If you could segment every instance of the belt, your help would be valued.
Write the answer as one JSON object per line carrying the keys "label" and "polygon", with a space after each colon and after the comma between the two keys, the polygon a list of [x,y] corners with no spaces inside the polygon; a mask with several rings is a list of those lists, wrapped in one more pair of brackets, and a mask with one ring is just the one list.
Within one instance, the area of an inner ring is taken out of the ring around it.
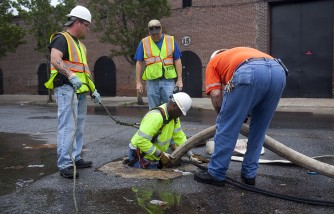
{"label": "belt", "polygon": [[164,73],[162,76],[156,79],[157,80],[163,80],[167,78],[164,77]]}
{"label": "belt", "polygon": [[259,57],[261,58],[250,58],[245,60],[241,63],[239,64],[235,70],[239,69],[241,66],[249,62],[258,61],[265,61],[270,60],[270,59],[263,57]]}
{"label": "belt", "polygon": [[240,68],[240,67],[246,63],[256,61],[265,61],[272,60],[276,61],[279,65],[281,65],[285,72],[286,76],[288,76],[288,70],[286,66],[284,64],[280,59],[276,59],[276,58],[271,59],[263,57],[259,57],[261,58],[251,58],[247,59],[238,65],[236,69],[235,70],[235,71]]}

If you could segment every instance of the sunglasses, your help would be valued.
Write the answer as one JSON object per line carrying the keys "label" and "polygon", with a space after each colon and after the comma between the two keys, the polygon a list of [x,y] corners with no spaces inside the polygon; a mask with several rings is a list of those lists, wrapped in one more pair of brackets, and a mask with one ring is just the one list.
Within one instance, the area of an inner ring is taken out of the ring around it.
{"label": "sunglasses", "polygon": [[83,24],[88,28],[90,24],[88,23],[82,22],[84,21],[78,21]]}
{"label": "sunglasses", "polygon": [[156,26],[158,27],[150,27],[149,30],[157,30],[161,28],[162,27]]}

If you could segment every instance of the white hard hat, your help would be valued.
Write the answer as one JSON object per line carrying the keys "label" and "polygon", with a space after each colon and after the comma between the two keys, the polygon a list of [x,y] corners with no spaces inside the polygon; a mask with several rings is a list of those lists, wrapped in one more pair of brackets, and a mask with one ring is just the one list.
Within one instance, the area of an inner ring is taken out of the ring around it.
{"label": "white hard hat", "polygon": [[[78,6],[74,7],[71,11],[70,14],[66,15],[68,17],[76,17],[89,22],[90,24],[91,22],[91,14],[90,12],[86,7],[82,6]],[[69,22],[65,24],[67,26],[71,24],[73,22],[69,23],[72,20],[69,20]]]}
{"label": "white hard hat", "polygon": [[210,59],[211,60],[212,59],[218,54],[227,50],[229,49],[220,49],[215,51],[214,51],[211,56]]}
{"label": "white hard hat", "polygon": [[182,112],[185,116],[187,112],[190,108],[192,103],[192,101],[190,97],[187,93],[181,92],[177,92],[179,93],[173,94],[173,98],[176,103]]}

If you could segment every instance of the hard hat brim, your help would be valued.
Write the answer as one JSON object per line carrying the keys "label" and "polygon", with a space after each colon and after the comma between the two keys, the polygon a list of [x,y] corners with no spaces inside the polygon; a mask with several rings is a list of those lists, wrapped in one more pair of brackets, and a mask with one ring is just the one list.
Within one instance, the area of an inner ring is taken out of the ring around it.
{"label": "hard hat brim", "polygon": [[179,108],[184,116],[186,116],[186,112],[187,113],[181,106],[177,100],[175,100],[176,103]]}
{"label": "hard hat brim", "polygon": [[70,20],[63,25],[65,26],[69,26],[76,20]]}

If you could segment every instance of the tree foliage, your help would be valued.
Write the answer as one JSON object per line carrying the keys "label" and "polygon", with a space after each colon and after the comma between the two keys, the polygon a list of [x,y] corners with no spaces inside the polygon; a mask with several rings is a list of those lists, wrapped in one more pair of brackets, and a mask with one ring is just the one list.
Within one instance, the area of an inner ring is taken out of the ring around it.
{"label": "tree foliage", "polygon": [[133,65],[134,63],[133,57],[140,41],[144,37],[148,35],[147,24],[151,19],[160,19],[165,16],[169,16],[171,14],[171,10],[167,0],[98,0],[100,1],[92,0],[88,0],[88,6],[92,13],[94,25],[93,26],[93,31],[100,33],[100,38],[101,42],[111,44],[117,47],[110,50],[110,56],[124,56],[127,61]]}
{"label": "tree foliage", "polygon": [[[76,2],[75,0],[58,0],[58,4],[55,6],[51,5],[51,0],[17,0],[13,5],[17,10],[20,16],[28,26],[29,32],[33,34],[37,43],[35,49],[36,50],[44,55],[46,59],[47,63],[47,76],[50,72],[50,53],[48,47],[49,43],[50,43],[49,39],[52,34],[63,30],[64,23],[67,21],[66,15],[70,13],[71,9],[75,6]],[[51,94],[53,93],[49,89],[49,102],[53,102]]]}
{"label": "tree foliage", "polygon": [[17,0],[15,6],[18,11],[19,15],[25,22],[29,26],[29,30],[34,36],[37,42],[35,49],[39,52],[44,54],[48,59],[49,55],[48,47],[49,43],[49,39],[52,34],[63,29],[64,24],[67,19],[66,14],[70,13],[70,11],[75,5],[75,0],[59,0],[57,5],[53,6],[50,4],[51,0]]}
{"label": "tree foliage", "polygon": [[13,11],[11,8],[11,1],[9,0],[1,0],[0,3],[0,60],[2,59],[1,58],[5,57],[8,52],[14,52],[18,46],[24,43],[24,37],[25,33],[24,29],[14,23],[13,22]]}

